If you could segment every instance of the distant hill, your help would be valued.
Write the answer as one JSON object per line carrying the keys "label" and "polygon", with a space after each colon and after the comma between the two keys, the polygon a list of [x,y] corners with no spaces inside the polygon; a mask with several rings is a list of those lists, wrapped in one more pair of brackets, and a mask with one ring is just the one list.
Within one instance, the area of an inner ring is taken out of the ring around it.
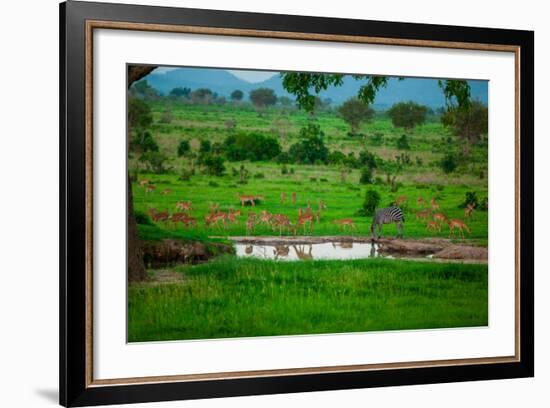
{"label": "distant hill", "polygon": [[[166,95],[175,87],[187,87],[192,89],[203,88],[208,88],[222,96],[228,97],[236,89],[240,89],[246,94],[256,88],[265,87],[273,89],[278,96],[284,96],[292,97],[283,89],[280,76],[277,75],[265,81],[257,83],[251,83],[237,77],[228,71],[221,69],[195,68],[180,68],[162,73],[153,72],[146,78],[150,85]],[[376,109],[385,109],[398,102],[411,100],[433,108],[444,106],[445,102],[444,97],[436,79],[410,78],[400,81],[396,78],[391,78],[386,88],[380,90],[376,97],[374,105]],[[351,97],[356,96],[358,88],[364,83],[347,76],[342,86],[338,87],[332,87],[320,94],[320,98],[330,98],[336,106]],[[473,98],[488,104],[488,81],[469,81]]]}

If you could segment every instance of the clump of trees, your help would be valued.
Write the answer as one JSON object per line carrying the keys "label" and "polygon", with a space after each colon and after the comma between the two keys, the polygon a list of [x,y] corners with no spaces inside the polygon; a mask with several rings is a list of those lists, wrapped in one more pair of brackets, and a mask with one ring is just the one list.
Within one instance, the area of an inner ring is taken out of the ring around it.
{"label": "clump of trees", "polygon": [[393,105],[387,112],[391,119],[394,127],[401,128],[407,130],[411,130],[425,122],[428,111],[427,107],[416,103],[412,101],[402,102]]}
{"label": "clump of trees", "polygon": [[235,90],[231,93],[230,97],[232,102],[237,103],[241,101],[243,99],[244,95],[243,91],[239,90]]}
{"label": "clump of trees", "polygon": [[157,100],[161,96],[159,92],[148,83],[147,80],[144,79],[134,83],[130,88],[130,94],[133,98],[137,98],[147,100]]}
{"label": "clump of trees", "polygon": [[381,198],[379,193],[375,189],[370,189],[366,191],[364,200],[362,206],[356,214],[364,216],[369,216],[373,215],[380,202]]}
{"label": "clump of trees", "polygon": [[486,135],[488,131],[488,107],[476,100],[466,106],[450,108],[441,118],[442,123],[447,127],[451,128],[455,136],[461,141],[463,154],[466,158],[470,156],[472,145],[479,143],[483,135]]}
{"label": "clump of trees", "polygon": [[185,139],[182,139],[178,145],[177,149],[177,153],[178,157],[180,157],[184,156],[190,152],[191,148],[189,141]]}
{"label": "clump of trees", "polygon": [[277,101],[277,97],[275,93],[272,89],[268,88],[258,88],[253,90],[249,93],[249,97],[251,102],[256,108],[260,116],[261,116],[263,110],[270,106],[274,106]]}
{"label": "clump of trees", "polygon": [[191,89],[186,87],[177,87],[175,88],[174,88],[170,91],[169,96],[176,99],[179,98],[186,99],[190,99],[191,93]]}
{"label": "clump of trees", "polygon": [[357,98],[351,98],[341,105],[338,109],[339,114],[346,123],[350,126],[352,134],[357,134],[359,130],[362,123],[371,121],[375,113],[373,109],[363,102]]}
{"label": "clump of trees", "polygon": [[233,161],[252,160],[250,161],[270,160],[281,154],[281,147],[279,143],[275,138],[259,133],[238,133],[227,136],[222,145],[222,150],[225,154],[228,160]]}
{"label": "clump of trees", "polygon": [[288,157],[291,162],[305,164],[313,164],[318,162],[326,164],[329,152],[324,143],[324,133],[318,124],[311,123],[300,130],[300,134],[301,140],[290,147],[288,153]]}

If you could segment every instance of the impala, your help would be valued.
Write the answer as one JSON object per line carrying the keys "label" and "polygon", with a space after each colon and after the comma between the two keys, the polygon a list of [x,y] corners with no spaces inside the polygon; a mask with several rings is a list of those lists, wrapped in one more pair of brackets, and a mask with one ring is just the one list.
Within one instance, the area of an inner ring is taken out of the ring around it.
{"label": "impala", "polygon": [[345,231],[347,226],[350,230],[356,230],[356,228],[353,219],[349,218],[345,218],[343,219],[335,220],[334,223],[338,225],[341,230]]}
{"label": "impala", "polygon": [[472,215],[473,211],[475,207],[475,203],[469,203],[464,210],[464,214],[467,219],[470,219]]}
{"label": "impala", "polygon": [[153,192],[156,188],[156,186],[151,184],[147,184],[146,186],[145,184],[145,193],[149,193]]}
{"label": "impala", "polygon": [[426,219],[430,217],[431,211],[428,209],[424,210],[417,211],[415,215],[417,220],[420,219]]}
{"label": "impala", "polygon": [[140,181],[139,180],[139,185],[142,187],[144,187],[149,184],[149,179],[144,179]]}
{"label": "impala", "polygon": [[402,204],[406,204],[408,200],[407,196],[400,196],[395,199],[395,205],[397,206],[401,206]]}
{"label": "impala", "polygon": [[272,228],[275,230],[278,226],[279,230],[279,234],[281,237],[283,228],[286,228],[287,232],[287,234],[290,234],[291,227],[291,223],[289,218],[285,215],[281,214],[277,214],[272,216]]}
{"label": "impala", "polygon": [[281,204],[284,204],[286,199],[286,192],[282,191],[284,192],[281,192],[281,196],[280,201],[281,199]]}
{"label": "impala", "polygon": [[169,188],[166,188],[162,190],[161,193],[162,195],[166,195],[171,193],[173,191]]}
{"label": "impala", "polygon": [[299,228],[301,225],[303,229],[303,234],[305,235],[306,228],[306,224],[309,223],[309,234],[311,235],[313,227],[313,215],[311,214],[304,214],[301,208],[299,210],[298,219],[296,223],[296,227]]}
{"label": "impala", "polygon": [[424,207],[427,205],[426,201],[420,196],[418,196],[417,201],[417,205]]}
{"label": "impala", "polygon": [[205,216],[205,223],[206,227],[209,227],[210,225],[214,225],[219,227],[219,223],[221,220],[223,227],[224,231],[226,228],[226,214],[223,212],[214,212],[216,213],[209,214]]}
{"label": "impala", "polygon": [[428,221],[426,228],[429,231],[436,231],[441,232],[441,224],[435,221]]}
{"label": "impala", "polygon": [[455,228],[458,229],[461,235],[462,239],[464,239],[464,235],[463,230],[464,229],[469,233],[471,234],[471,230],[468,227],[462,220],[458,219],[454,219],[448,222],[449,228],[449,238],[454,232]]}
{"label": "impala", "polygon": [[188,212],[192,211],[192,201],[178,201],[176,204],[176,210],[178,210]]}
{"label": "impala", "polygon": [[439,212],[433,214],[433,219],[435,222],[442,223],[447,222],[448,219],[447,218],[443,213]]}
{"label": "impala", "polygon": [[294,192],[293,191],[291,197],[292,205],[295,206],[296,202],[296,193]]}
{"label": "impala", "polygon": [[435,198],[431,198],[430,203],[431,209],[435,211],[436,210],[440,209],[440,207],[438,203],[437,203]]}

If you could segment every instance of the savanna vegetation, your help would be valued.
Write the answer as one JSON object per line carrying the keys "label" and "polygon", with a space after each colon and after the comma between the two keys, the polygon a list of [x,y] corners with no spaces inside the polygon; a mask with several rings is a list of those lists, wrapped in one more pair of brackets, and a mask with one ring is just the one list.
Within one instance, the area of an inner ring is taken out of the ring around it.
{"label": "savanna vegetation", "polygon": [[[450,237],[462,241],[459,230],[451,230],[448,223],[456,220],[466,225],[463,238],[473,245],[487,246],[488,235],[487,128],[487,107],[469,99],[468,88],[460,81],[443,81],[440,86],[449,104],[438,111],[406,101],[382,112],[371,107],[378,89],[385,86],[385,77],[356,76],[366,81],[355,97],[338,106],[310,92],[340,85],[340,75],[303,74],[291,73],[280,78],[293,99],[277,95],[269,88],[259,88],[246,95],[237,88],[226,98],[209,89],[176,88],[163,97],[143,79],[134,83],[129,92],[129,178],[137,238],[142,242],[170,239],[207,242],[224,240],[231,236],[302,235],[326,236],[349,235],[370,235],[371,218],[376,209],[397,204],[405,211],[404,238]],[[135,283],[129,286],[128,327],[130,341],[136,341],[469,326],[487,325],[487,266],[373,259],[350,261],[277,262],[229,257],[197,265],[170,266],[183,280],[167,284]],[[385,226],[385,236],[395,236],[395,225]],[[343,229],[341,220],[350,220],[354,228]],[[310,213],[310,223],[301,221]]]}

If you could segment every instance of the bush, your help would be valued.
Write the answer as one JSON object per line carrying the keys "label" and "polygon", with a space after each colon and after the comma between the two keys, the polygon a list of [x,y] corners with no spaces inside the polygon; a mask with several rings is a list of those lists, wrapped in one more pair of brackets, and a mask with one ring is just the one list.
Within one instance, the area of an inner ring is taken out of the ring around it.
{"label": "bush", "polygon": [[219,156],[215,156],[210,154],[205,154],[207,155],[202,155],[199,159],[199,164],[204,168],[204,173],[208,175],[221,176],[225,173],[225,169],[224,162],[223,158]]}
{"label": "bush", "polygon": [[374,181],[374,184],[377,185],[384,185],[384,183],[383,179],[379,176],[377,176]]}
{"label": "bush", "polygon": [[336,150],[335,150],[331,152],[330,152],[327,157],[327,163],[333,165],[338,165],[343,164],[346,160],[346,155],[340,151]]}
{"label": "bush", "polygon": [[370,140],[371,144],[377,146],[381,146],[384,142],[384,137],[382,133],[378,132],[372,136]]}
{"label": "bush", "polygon": [[363,166],[370,167],[368,168],[373,169],[377,167],[377,156],[374,154],[366,150],[363,151],[359,153],[358,163]]}
{"label": "bush", "polygon": [[364,201],[362,207],[359,211],[360,215],[368,216],[373,215],[380,202],[381,198],[379,193],[375,190],[370,189],[366,192]]}
{"label": "bush", "polygon": [[183,141],[182,139],[178,145],[177,152],[178,157],[180,157],[186,155],[190,150],[190,145],[189,141],[184,139]]}
{"label": "bush", "polygon": [[401,150],[410,150],[410,147],[408,138],[406,134],[402,134],[400,138],[398,138],[397,143],[397,148]]}
{"label": "bush", "polygon": [[295,172],[294,168],[290,168],[289,172],[291,172],[289,173],[293,175]]}
{"label": "bush", "polygon": [[373,173],[371,168],[369,167],[362,167],[359,182],[362,184],[372,184]]}
{"label": "bush", "polygon": [[166,173],[168,170],[166,163],[168,159],[165,155],[159,152],[153,151],[147,151],[141,155],[139,161],[143,163],[148,171],[154,173],[159,174]]}
{"label": "bush", "polygon": [[423,165],[423,161],[421,157],[417,156],[415,158],[416,163],[417,167],[418,165],[419,167]]}
{"label": "bush", "polygon": [[477,195],[477,193],[473,191],[467,191],[465,195],[465,200],[459,206],[459,208],[465,208],[469,205],[473,205],[475,209],[479,207],[479,203]]}
{"label": "bush", "polygon": [[300,130],[300,134],[301,140],[290,147],[288,154],[292,162],[304,164],[312,164],[318,161],[326,164],[328,155],[328,149],[323,142],[324,134],[318,124],[310,124]]}
{"label": "bush", "polygon": [[133,139],[131,143],[131,149],[141,153],[148,152],[159,152],[159,147],[152,135],[149,131],[144,131],[136,134]]}
{"label": "bush", "polygon": [[458,165],[457,159],[455,154],[451,153],[447,153],[442,159],[439,163],[440,168],[446,173],[448,174],[454,172]]}
{"label": "bush", "polygon": [[217,182],[213,181],[209,181],[208,185],[211,187],[219,187],[219,184]]}
{"label": "bush", "polygon": [[173,119],[173,115],[171,111],[170,110],[166,110],[161,116],[159,120],[159,123],[167,124],[171,123]]}
{"label": "bush", "polygon": [[252,160],[250,161],[269,160],[278,157],[278,162],[285,163],[284,157],[281,157],[281,148],[279,142],[274,138],[270,136],[266,136],[260,133],[238,133],[240,134],[230,135],[224,140],[222,148],[225,153],[228,160],[235,161]]}
{"label": "bush", "polygon": [[208,153],[211,151],[212,147],[212,145],[210,141],[206,139],[204,139],[200,141],[200,145],[199,152],[202,153]]}
{"label": "bush", "polygon": [[315,177],[311,177],[309,178],[310,182],[317,182],[317,178]]}
{"label": "bush", "polygon": [[288,174],[289,172],[288,167],[284,164],[281,169],[281,174],[284,175]]}
{"label": "bush", "polygon": [[194,174],[194,169],[189,170],[187,169],[183,169],[181,173],[180,172],[179,180],[184,181],[189,181]]}
{"label": "bush", "polygon": [[265,178],[265,174],[263,173],[256,173],[254,176],[255,179],[263,179]]}
{"label": "bush", "polygon": [[328,182],[328,179],[324,178],[320,178],[319,181],[322,182]]}
{"label": "bush", "polygon": [[146,213],[140,211],[136,211],[134,212],[136,223],[142,225],[154,225]]}

